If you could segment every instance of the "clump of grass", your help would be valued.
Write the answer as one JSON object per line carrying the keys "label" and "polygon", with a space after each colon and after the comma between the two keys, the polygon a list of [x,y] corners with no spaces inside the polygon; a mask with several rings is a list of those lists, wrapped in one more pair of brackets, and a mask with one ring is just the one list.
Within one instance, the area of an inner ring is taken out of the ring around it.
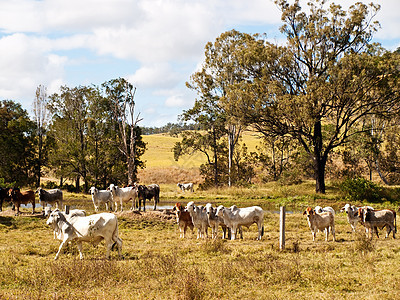
{"label": "clump of grass", "polygon": [[207,284],[206,282],[206,278],[203,272],[201,272],[199,268],[195,267],[191,267],[183,270],[177,274],[178,276],[176,282],[177,287],[178,287],[176,291],[178,295],[177,294],[177,299],[188,300],[203,299],[205,296],[205,292]]}
{"label": "clump of grass", "polygon": [[226,240],[218,239],[206,239],[204,243],[203,242],[201,247],[203,251],[207,254],[227,253],[230,251],[226,248]]}
{"label": "clump of grass", "polygon": [[359,232],[355,233],[355,240],[353,244],[354,251],[357,252],[363,252],[361,253],[371,252],[375,250],[375,244],[372,239],[367,238],[365,234],[363,233],[357,233]]}

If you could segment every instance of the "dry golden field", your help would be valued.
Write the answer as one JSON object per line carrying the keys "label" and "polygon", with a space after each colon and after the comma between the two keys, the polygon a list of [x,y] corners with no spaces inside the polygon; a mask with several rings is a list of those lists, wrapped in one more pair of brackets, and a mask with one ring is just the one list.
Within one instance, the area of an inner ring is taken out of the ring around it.
{"label": "dry golden field", "polygon": [[[203,181],[199,173],[199,166],[207,161],[204,153],[195,153],[191,155],[185,155],[177,161],[174,160],[173,149],[175,143],[182,139],[179,137],[173,137],[167,134],[154,134],[152,135],[143,135],[143,141],[147,143],[147,149],[142,158],[146,165],[146,168],[138,171],[138,175],[139,181],[146,184],[153,183],[165,183],[190,182],[199,183]],[[251,132],[244,132],[241,143],[245,143],[249,150],[250,151],[255,151],[257,145],[259,145],[260,140],[256,134]]]}
{"label": "dry golden field", "polygon": [[[234,203],[240,206],[261,205],[266,211],[264,221],[265,233],[261,241],[256,241],[256,225],[244,230],[244,239],[233,241],[218,239],[197,240],[194,234],[189,233],[186,239],[180,239],[173,215],[165,211],[132,212],[128,210],[129,204],[125,204],[125,211],[117,213],[119,224],[119,234],[123,242],[123,260],[118,259],[116,252],[112,252],[110,261],[104,259],[105,250],[102,242],[97,248],[84,244],[84,260],[80,261],[76,245],[72,244],[60,256],[59,260],[54,260],[60,241],[54,240],[52,231],[40,215],[32,216],[29,210],[23,208],[23,215],[15,217],[9,206],[4,206],[4,212],[0,213],[0,299],[400,299],[400,241],[391,237],[371,240],[365,239],[361,226],[357,234],[353,234],[344,214],[337,212],[344,203],[331,188],[325,196],[312,194],[313,183],[309,182],[296,187],[282,187],[272,184],[253,189],[236,188],[185,193],[179,192],[174,185],[161,185],[161,206],[169,206],[178,201],[184,204],[191,200],[198,204],[210,203],[229,205]],[[323,240],[322,233],[318,233],[316,242],[312,242],[311,235],[305,218],[301,213],[307,205],[332,205],[337,211],[335,221],[337,242]],[[94,213],[90,197],[82,194],[65,193],[65,203],[74,208],[83,208],[90,214]],[[282,203],[287,206],[286,227],[286,250],[279,250],[279,207]]]}

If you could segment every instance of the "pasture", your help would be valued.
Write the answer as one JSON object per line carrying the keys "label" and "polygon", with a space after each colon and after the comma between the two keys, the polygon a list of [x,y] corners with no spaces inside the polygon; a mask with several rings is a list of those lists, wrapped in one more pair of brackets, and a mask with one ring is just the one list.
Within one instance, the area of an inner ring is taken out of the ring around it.
{"label": "pasture", "polygon": [[[264,186],[259,189],[244,189],[214,190],[209,192],[181,193],[173,185],[161,185],[161,205],[171,205],[178,201],[185,204],[191,200],[199,204],[210,202],[227,206],[235,203],[239,206],[261,205],[266,211],[264,221],[265,233],[261,241],[256,241],[257,232],[255,224],[244,230],[244,239],[235,241],[217,240],[197,240],[195,234],[189,233],[185,239],[180,239],[174,215],[149,210],[141,214],[129,211],[130,204],[124,204],[125,211],[117,214],[119,222],[119,235],[123,242],[123,260],[118,260],[116,251],[112,252],[110,261],[104,258],[105,250],[103,242],[96,248],[86,243],[83,248],[84,260],[79,260],[79,255],[75,245],[68,246],[57,261],[53,260],[61,241],[53,240],[53,234],[43,218],[31,215],[29,209],[22,209],[23,215],[15,218],[10,207],[4,207],[4,212],[0,213],[0,299],[295,299],[400,299],[400,241],[392,238],[367,240],[360,225],[357,233],[353,234],[344,213],[338,213],[339,207],[345,203],[331,194],[320,197],[309,192],[314,186],[309,183],[295,187]],[[311,234],[302,212],[307,205],[313,206],[317,204],[334,206],[337,213],[335,220],[337,242],[325,241],[322,233],[317,233],[317,242],[312,242]],[[95,212],[89,195],[65,193],[64,202],[75,208],[84,209],[90,214]],[[279,250],[279,216],[276,212],[281,204],[285,204],[289,212],[286,217],[286,248],[283,252]]]}

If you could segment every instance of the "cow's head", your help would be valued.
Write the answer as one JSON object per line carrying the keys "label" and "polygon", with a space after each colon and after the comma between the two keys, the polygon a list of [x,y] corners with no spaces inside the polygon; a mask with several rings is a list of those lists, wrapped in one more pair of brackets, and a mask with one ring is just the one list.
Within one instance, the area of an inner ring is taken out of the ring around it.
{"label": "cow's head", "polygon": [[193,212],[194,210],[194,208],[195,206],[193,201],[191,201],[187,204],[186,208],[189,212]]}
{"label": "cow's head", "polygon": [[49,217],[47,221],[46,222],[47,225],[50,225],[58,223],[61,220],[65,220],[65,217],[61,211],[58,210],[60,209],[56,209],[52,212],[51,212]]}
{"label": "cow's head", "polygon": [[91,187],[90,190],[90,194],[93,195],[98,191],[96,187]]}
{"label": "cow's head", "polygon": [[303,215],[307,215],[307,217],[308,217],[315,214],[315,212],[311,207],[307,207],[307,208],[303,213]]}
{"label": "cow's head", "polygon": [[220,217],[223,217],[225,208],[223,207],[225,206],[221,205],[217,207],[216,211],[216,215]]}
{"label": "cow's head", "polygon": [[211,203],[207,203],[205,207],[207,215],[209,215],[213,212],[213,208]]}

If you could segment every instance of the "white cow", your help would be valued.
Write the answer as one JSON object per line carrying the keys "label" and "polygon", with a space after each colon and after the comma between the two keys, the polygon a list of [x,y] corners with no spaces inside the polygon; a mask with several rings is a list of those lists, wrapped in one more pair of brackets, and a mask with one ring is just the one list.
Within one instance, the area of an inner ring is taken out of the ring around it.
{"label": "white cow", "polygon": [[243,208],[238,208],[235,204],[229,208],[225,208],[222,204],[217,209],[216,215],[222,218],[225,224],[231,231],[231,240],[235,240],[236,236],[237,229],[242,226],[249,227],[253,224],[257,224],[258,229],[258,233],[257,240],[261,240],[264,233],[264,229],[263,222],[264,212],[262,208],[258,206],[255,206]]}
{"label": "white cow", "polygon": [[109,188],[112,194],[113,200],[115,207],[114,211],[116,212],[118,209],[118,200],[120,203],[120,208],[122,213],[123,209],[123,202],[128,202],[126,201],[132,200],[132,205],[131,210],[135,209],[134,208],[134,204],[137,196],[137,191],[135,187],[130,187],[118,188],[120,187],[113,185],[115,184],[111,184]]}
{"label": "white cow", "polygon": [[87,242],[91,243],[95,246],[99,244],[104,238],[106,249],[106,258],[109,258],[110,251],[114,244],[117,244],[118,253],[121,258],[122,242],[118,235],[118,221],[116,216],[111,213],[101,213],[83,217],[77,216],[67,218],[65,214],[57,210],[52,212],[46,223],[51,226],[57,235],[58,239],[62,240],[54,260],[58,259],[60,253],[64,245],[70,241],[76,241],[80,255],[80,259],[83,259],[82,246],[82,242]]}
{"label": "white cow", "polygon": [[333,208],[329,206],[327,207],[322,208],[321,206],[316,206],[314,209],[315,212],[319,214],[323,213],[324,212],[331,212],[335,217],[335,212]]}
{"label": "white cow", "polygon": [[331,232],[333,237],[333,241],[335,241],[335,231],[334,216],[331,212],[327,212],[317,213],[310,207],[309,207],[304,211],[303,215],[307,215],[307,220],[312,234],[313,240],[314,241],[315,241],[317,230],[324,231],[326,236],[324,240],[328,241],[328,236],[330,231]]}
{"label": "white cow", "polygon": [[181,190],[182,192],[189,191],[194,192],[194,188],[192,187],[194,187],[193,183],[178,183],[177,185]]}
{"label": "white cow", "polygon": [[192,201],[188,203],[186,208],[190,215],[194,226],[198,231],[197,235],[197,239],[199,238],[203,238],[207,237],[208,239],[208,220],[206,211],[203,206],[196,206],[193,201]]}
{"label": "white cow", "polygon": [[110,205],[110,210],[112,210],[112,206],[113,196],[110,190],[99,190],[95,187],[91,187],[90,189],[90,193],[92,197],[93,204],[96,212],[99,211],[100,204],[104,203],[106,208],[107,211],[108,209],[108,205]]}

